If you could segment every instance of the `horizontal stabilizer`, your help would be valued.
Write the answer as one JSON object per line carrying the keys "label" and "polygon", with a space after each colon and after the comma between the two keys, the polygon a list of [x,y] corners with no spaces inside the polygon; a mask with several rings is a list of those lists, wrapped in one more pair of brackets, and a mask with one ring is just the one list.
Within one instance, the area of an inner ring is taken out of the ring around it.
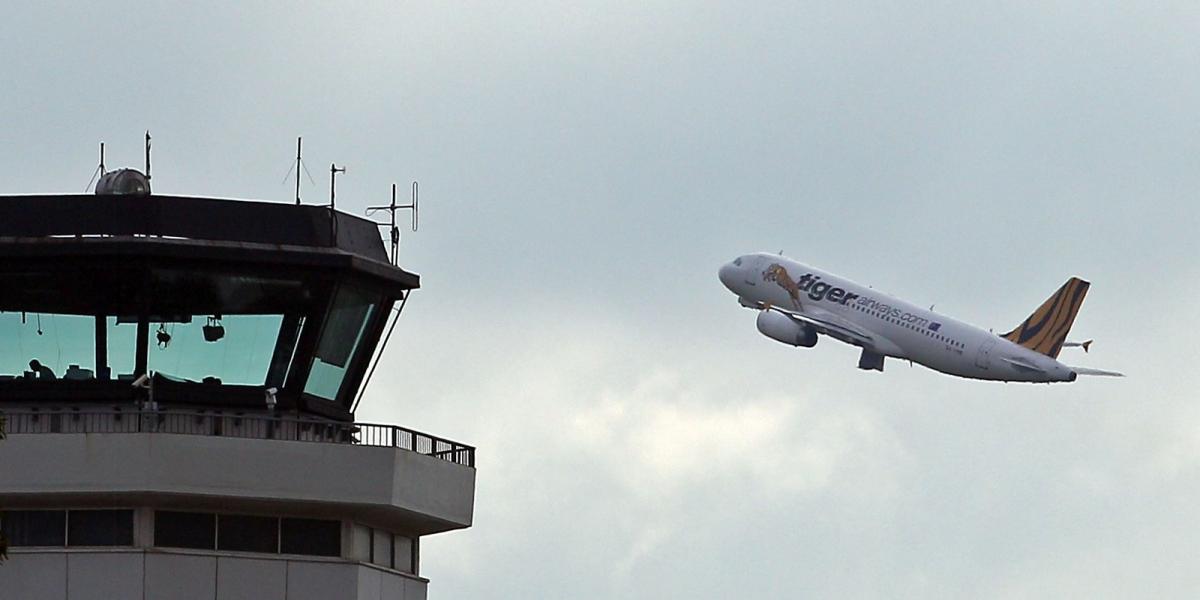
{"label": "horizontal stabilizer", "polygon": [[1101,376],[1116,377],[1125,377],[1124,373],[1080,367],[1068,367],[1074,372],[1079,375]]}
{"label": "horizontal stabilizer", "polygon": [[1089,352],[1090,345],[1092,344],[1094,340],[1087,340],[1082,342],[1072,341],[1068,341],[1063,344],[1063,347],[1081,347],[1085,353]]}

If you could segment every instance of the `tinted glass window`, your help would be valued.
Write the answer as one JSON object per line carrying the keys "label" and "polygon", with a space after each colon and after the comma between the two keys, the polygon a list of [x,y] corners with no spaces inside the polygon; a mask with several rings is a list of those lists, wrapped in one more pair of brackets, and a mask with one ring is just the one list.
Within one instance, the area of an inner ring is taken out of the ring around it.
{"label": "tinted glass window", "polygon": [[148,357],[149,370],[171,379],[185,381],[245,385],[263,385],[266,381],[269,368],[284,317],[277,315],[192,315],[167,318],[151,323],[150,346]]}
{"label": "tinted glass window", "polygon": [[68,514],[68,546],[131,546],[133,542],[133,510],[71,510]]}
{"label": "tinted glass window", "polygon": [[214,514],[162,511],[156,511],[155,516],[155,546],[203,549],[214,549],[216,545],[216,520]]}
{"label": "tinted glass window", "polygon": [[66,511],[6,511],[0,518],[2,522],[2,531],[11,546],[54,546],[61,547],[65,545],[66,532],[65,528]]}
{"label": "tinted glass window", "polygon": [[[102,317],[30,312],[0,312],[0,338],[7,342],[0,346],[0,380],[23,379],[69,381],[132,379],[136,352],[136,318]],[[96,334],[98,324],[104,328],[107,340],[105,355],[107,365],[97,365]]]}
{"label": "tinted glass window", "polygon": [[341,523],[337,521],[306,519],[283,518],[281,525],[281,552],[287,554],[300,554],[322,556],[341,556]]}
{"label": "tinted glass window", "polygon": [[0,379],[22,378],[47,380],[76,379],[90,379],[94,377],[95,367],[95,340],[96,318],[91,316],[14,312],[1,312],[0,317],[0,340],[5,341],[0,346]]}
{"label": "tinted glass window", "polygon": [[223,550],[272,553],[278,552],[278,519],[269,517],[234,515],[218,515],[218,549]]}
{"label": "tinted glass window", "polygon": [[360,344],[363,333],[380,299],[351,286],[343,286],[335,297],[322,331],[304,393],[330,400],[336,399],[350,362]]}
{"label": "tinted glass window", "polygon": [[102,369],[97,374],[97,379],[133,381],[134,377],[137,340],[137,326],[136,319],[132,322],[109,316],[105,319],[107,332],[107,370]]}

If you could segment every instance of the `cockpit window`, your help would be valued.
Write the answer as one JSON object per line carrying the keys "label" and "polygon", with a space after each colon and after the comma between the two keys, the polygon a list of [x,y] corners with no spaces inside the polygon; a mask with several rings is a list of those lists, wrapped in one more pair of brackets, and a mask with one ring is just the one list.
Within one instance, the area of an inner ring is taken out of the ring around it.
{"label": "cockpit window", "polygon": [[742,262],[742,258],[738,256],[732,263],[736,266],[741,266]]}

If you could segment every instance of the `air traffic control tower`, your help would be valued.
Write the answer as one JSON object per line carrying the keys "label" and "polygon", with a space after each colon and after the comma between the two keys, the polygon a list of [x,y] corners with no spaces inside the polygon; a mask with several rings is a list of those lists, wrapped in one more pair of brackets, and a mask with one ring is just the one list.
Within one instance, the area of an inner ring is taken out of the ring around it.
{"label": "air traffic control tower", "polygon": [[371,361],[398,302],[420,285],[418,276],[392,265],[374,222],[321,207],[144,194],[140,195],[63,195],[0,197],[0,407],[7,437],[0,441],[0,508],[10,559],[0,565],[0,598],[16,600],[413,600],[426,598],[427,580],[421,577],[421,540],[428,535],[469,527],[473,519],[474,448],[398,426],[355,422],[353,410]]}

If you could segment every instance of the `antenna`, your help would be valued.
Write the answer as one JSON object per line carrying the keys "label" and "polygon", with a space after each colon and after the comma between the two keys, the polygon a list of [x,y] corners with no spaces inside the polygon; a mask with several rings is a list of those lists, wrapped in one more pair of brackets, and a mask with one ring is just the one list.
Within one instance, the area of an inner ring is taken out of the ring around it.
{"label": "antenna", "polygon": [[92,177],[84,191],[86,193],[92,186],[98,177],[102,177],[106,172],[104,161],[105,151],[105,145],[103,141],[99,144],[99,164],[97,168],[93,173]]}
{"label": "antenna", "polygon": [[333,163],[331,163],[330,170],[330,202],[328,206],[330,210],[331,220],[331,246],[336,246],[337,240],[336,214],[335,205],[335,183],[337,174],[346,172],[345,166],[339,168]]}
{"label": "antenna", "polygon": [[300,188],[301,190],[301,170],[313,186],[315,182],[312,177],[302,159],[302,137],[297,137],[297,151],[295,161],[281,180],[281,184],[286,182],[295,168],[295,202],[297,206],[301,205]]}
{"label": "antenna", "polygon": [[398,266],[398,249],[400,241],[400,233],[396,223],[396,212],[399,210],[412,209],[412,231],[416,232],[418,228],[418,182],[414,181],[412,185],[412,203],[404,205],[396,205],[397,186],[394,182],[392,185],[391,204],[384,206],[367,207],[366,213],[368,216],[377,211],[386,211],[390,213],[390,223],[376,223],[381,227],[385,226],[389,227],[391,247],[391,261],[394,266]]}
{"label": "antenna", "polygon": [[296,172],[295,189],[295,202],[297,206],[301,205],[300,193],[302,160],[302,137],[297,137],[297,147],[296,164],[295,168]]}
{"label": "antenna", "polygon": [[145,138],[145,175],[148,180],[151,178],[151,137],[150,132],[146,129]]}

